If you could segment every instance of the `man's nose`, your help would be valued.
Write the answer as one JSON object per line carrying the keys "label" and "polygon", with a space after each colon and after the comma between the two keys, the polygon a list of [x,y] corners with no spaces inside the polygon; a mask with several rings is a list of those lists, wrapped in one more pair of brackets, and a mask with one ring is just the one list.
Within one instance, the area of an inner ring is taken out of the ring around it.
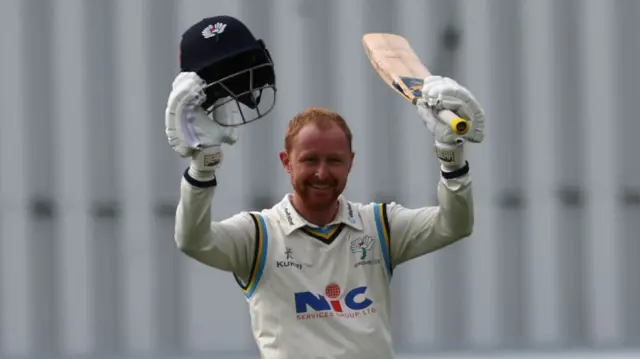
{"label": "man's nose", "polygon": [[324,180],[328,178],[329,176],[329,172],[327,164],[324,162],[323,162],[317,167],[315,175],[317,179],[322,180]]}

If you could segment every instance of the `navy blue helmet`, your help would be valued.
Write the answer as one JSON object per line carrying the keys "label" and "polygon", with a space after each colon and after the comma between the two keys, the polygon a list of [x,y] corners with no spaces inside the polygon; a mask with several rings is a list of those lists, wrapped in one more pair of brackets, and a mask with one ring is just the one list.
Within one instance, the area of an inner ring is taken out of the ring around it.
{"label": "navy blue helmet", "polygon": [[[183,33],[180,45],[180,72],[196,72],[207,84],[205,92],[207,98],[203,106],[208,113],[231,101],[236,101],[241,118],[231,123],[218,123],[223,126],[236,126],[251,122],[263,117],[275,107],[276,91],[274,65],[271,57],[263,41],[255,38],[247,26],[234,17],[221,15],[203,19],[190,27]],[[246,116],[241,104],[254,111],[253,116]],[[270,89],[268,96],[262,96]]]}

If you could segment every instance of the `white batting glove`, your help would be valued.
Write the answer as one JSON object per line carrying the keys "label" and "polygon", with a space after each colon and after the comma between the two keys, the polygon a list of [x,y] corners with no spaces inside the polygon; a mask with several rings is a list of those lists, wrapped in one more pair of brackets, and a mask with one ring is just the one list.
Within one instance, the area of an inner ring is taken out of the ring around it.
{"label": "white batting glove", "polygon": [[[417,105],[418,112],[433,135],[435,142],[434,149],[444,172],[450,172],[464,167],[466,163],[464,156],[464,142],[481,143],[484,138],[484,125],[485,117],[483,109],[470,91],[452,79],[439,76],[430,76],[425,78],[422,90],[422,96]],[[471,129],[464,135],[457,135],[448,124],[437,118],[436,113],[444,109],[449,110],[469,122]]]}
{"label": "white batting glove", "polygon": [[[203,89],[206,84],[197,74],[190,72],[188,73],[180,73],[173,82],[173,89],[169,96],[165,114],[165,131],[170,146],[182,157],[192,157],[187,175],[196,180],[193,184],[211,185],[215,178],[215,171],[219,168],[223,158],[221,143],[232,145],[238,140],[235,127],[222,127],[210,118],[202,106],[206,98]],[[212,116],[238,116],[238,111],[236,103],[232,101],[212,112]]]}

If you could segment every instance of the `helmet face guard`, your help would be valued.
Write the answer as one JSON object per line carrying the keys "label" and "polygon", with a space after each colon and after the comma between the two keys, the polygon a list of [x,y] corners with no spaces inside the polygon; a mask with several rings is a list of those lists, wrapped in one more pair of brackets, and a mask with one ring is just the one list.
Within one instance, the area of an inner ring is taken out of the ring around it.
{"label": "helmet face guard", "polygon": [[204,89],[206,100],[201,106],[211,115],[216,109],[232,101],[236,102],[239,116],[221,118],[217,119],[212,115],[213,120],[222,126],[231,127],[244,125],[265,117],[275,107],[276,99],[276,90],[274,65],[268,52],[260,40],[260,46],[214,63],[198,72],[198,74],[207,84]]}

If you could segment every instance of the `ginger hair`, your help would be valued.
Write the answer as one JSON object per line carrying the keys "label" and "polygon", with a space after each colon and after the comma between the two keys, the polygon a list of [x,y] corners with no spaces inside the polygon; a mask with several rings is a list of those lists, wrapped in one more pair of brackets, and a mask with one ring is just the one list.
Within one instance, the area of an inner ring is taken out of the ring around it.
{"label": "ginger hair", "polygon": [[317,107],[310,107],[295,115],[289,122],[285,138],[285,149],[288,153],[292,150],[293,141],[302,128],[308,125],[314,125],[323,131],[333,126],[336,126],[344,132],[348,140],[350,150],[352,147],[352,132],[342,116],[336,112],[325,108]]}

